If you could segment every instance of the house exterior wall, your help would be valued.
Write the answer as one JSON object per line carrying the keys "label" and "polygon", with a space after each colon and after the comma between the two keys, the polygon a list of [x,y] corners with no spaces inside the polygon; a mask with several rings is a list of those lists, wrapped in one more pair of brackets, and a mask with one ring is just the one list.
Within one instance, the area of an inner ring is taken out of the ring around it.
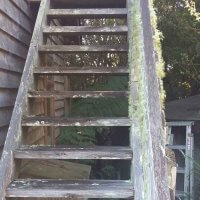
{"label": "house exterior wall", "polygon": [[4,143],[6,137],[7,131],[12,113],[15,101],[16,96],[24,66],[29,45],[31,38],[34,22],[32,15],[31,9],[27,0],[0,0],[0,150]]}

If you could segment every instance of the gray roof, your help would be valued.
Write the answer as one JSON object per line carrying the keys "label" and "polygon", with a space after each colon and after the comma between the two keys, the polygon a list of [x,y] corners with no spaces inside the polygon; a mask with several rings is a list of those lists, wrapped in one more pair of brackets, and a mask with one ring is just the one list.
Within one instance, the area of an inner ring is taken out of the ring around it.
{"label": "gray roof", "polygon": [[181,121],[179,120],[186,121],[195,121],[200,120],[200,95],[195,95],[197,96],[192,96],[184,99],[171,101],[166,103],[166,110],[165,108],[166,118],[168,120],[174,120]]}

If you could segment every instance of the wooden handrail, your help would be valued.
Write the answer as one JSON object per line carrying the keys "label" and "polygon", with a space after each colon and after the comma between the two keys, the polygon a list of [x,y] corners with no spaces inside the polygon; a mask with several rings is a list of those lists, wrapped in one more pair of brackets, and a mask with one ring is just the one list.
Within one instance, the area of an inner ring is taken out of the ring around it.
{"label": "wooden handrail", "polygon": [[132,174],[131,176],[135,193],[134,200],[168,200],[170,199],[167,181],[167,175],[164,148],[164,134],[162,122],[162,117],[158,78],[156,72],[156,59],[154,42],[153,27],[151,16],[153,8],[153,6],[149,0],[127,0],[128,12],[129,38],[129,61],[130,79],[129,116],[131,121],[130,138],[131,145],[134,153],[132,164]]}
{"label": "wooden handrail", "polygon": [[22,133],[21,126],[21,122],[22,114],[26,112],[25,108],[27,108],[27,92],[33,82],[33,68],[38,61],[38,45],[43,43],[43,39],[42,28],[46,23],[46,14],[50,7],[50,0],[41,0],[40,6],[34,29],[33,34],[30,45],[26,60],[24,69],[18,93],[15,104],[14,109],[11,120],[2,156],[0,163],[0,199],[5,200],[5,190],[8,184],[14,179],[15,173],[15,163],[13,157],[13,150],[20,146]]}

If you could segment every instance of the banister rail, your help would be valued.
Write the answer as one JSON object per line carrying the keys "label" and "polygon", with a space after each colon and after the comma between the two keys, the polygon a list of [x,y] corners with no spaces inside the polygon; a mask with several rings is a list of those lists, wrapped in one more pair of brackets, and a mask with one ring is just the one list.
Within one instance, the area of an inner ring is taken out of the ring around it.
{"label": "banister rail", "polygon": [[0,199],[5,200],[5,190],[8,184],[14,179],[15,175],[15,169],[16,165],[13,158],[13,150],[19,146],[21,142],[21,138],[22,134],[21,125],[22,114],[27,112],[25,110],[27,103],[27,93],[28,87],[30,87],[33,82],[33,67],[37,64],[38,60],[38,45],[43,43],[43,36],[42,29],[46,22],[46,14],[50,7],[50,0],[41,0],[40,6],[33,33],[24,69],[22,77],[17,96],[13,112],[11,119],[5,144],[2,156],[0,163]]}

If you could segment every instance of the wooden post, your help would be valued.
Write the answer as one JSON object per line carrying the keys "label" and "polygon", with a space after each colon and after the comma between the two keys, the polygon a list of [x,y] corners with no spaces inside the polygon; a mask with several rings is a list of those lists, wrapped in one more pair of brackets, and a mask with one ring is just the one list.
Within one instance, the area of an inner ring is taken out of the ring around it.
{"label": "wooden post", "polygon": [[152,8],[148,0],[127,0],[128,12],[129,40],[129,59],[130,81],[129,116],[131,121],[130,138],[133,154],[132,173],[131,177],[135,193],[134,200],[169,200],[170,198],[169,190],[167,180],[167,171],[165,158],[164,133],[162,121],[162,117],[159,84],[159,80],[156,73],[156,58],[153,37],[153,26],[152,28],[150,13]]}

